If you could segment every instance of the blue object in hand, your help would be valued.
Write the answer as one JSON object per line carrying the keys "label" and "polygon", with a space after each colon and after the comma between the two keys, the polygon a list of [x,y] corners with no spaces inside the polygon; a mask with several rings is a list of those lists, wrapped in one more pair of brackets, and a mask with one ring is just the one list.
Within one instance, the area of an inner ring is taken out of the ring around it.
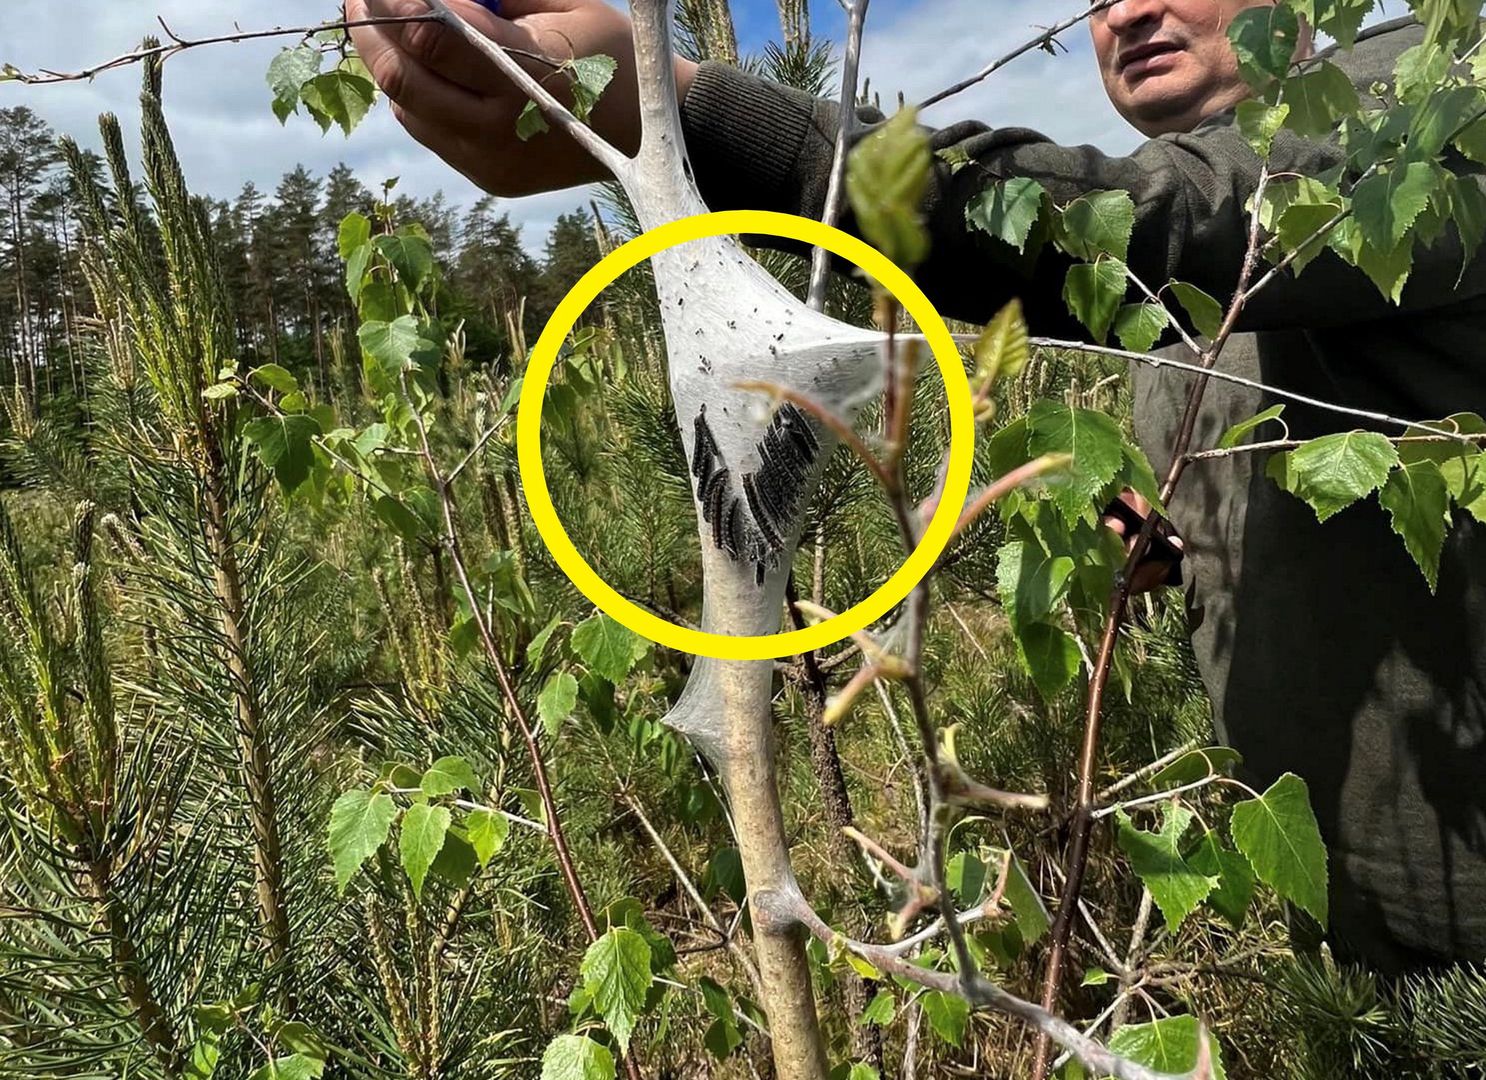
{"label": "blue object in hand", "polygon": [[476,0],[480,5],[498,16],[501,14],[501,0]]}

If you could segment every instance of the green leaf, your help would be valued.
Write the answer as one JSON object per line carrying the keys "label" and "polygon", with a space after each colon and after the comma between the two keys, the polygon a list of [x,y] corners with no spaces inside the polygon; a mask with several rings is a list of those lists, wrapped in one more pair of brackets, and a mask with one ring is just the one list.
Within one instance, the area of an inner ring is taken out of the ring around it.
{"label": "green leaf", "polygon": [[1467,118],[1480,116],[1486,100],[1486,91],[1474,86],[1441,87],[1436,83],[1416,109],[1409,127],[1407,150],[1410,158],[1420,162],[1426,162],[1438,155]]}
{"label": "green leaf", "polygon": [[249,1080],[312,1080],[323,1075],[325,1064],[323,1059],[302,1054],[295,1054],[275,1059],[252,1073]]}
{"label": "green leaf", "polygon": [[620,683],[649,650],[648,642],[605,614],[598,613],[576,627],[571,636],[571,649],[591,670],[613,683]]}
{"label": "green leaf", "polygon": [[980,858],[970,852],[957,852],[946,864],[946,882],[965,908],[978,902],[984,890],[986,879],[986,865]]}
{"label": "green leaf", "polygon": [[1204,901],[1235,928],[1241,928],[1254,895],[1256,884],[1252,868],[1243,855],[1224,847],[1215,829],[1204,834],[1197,846],[1187,857],[1188,864],[1198,873],[1218,877],[1219,884]]}
{"label": "green leaf", "polygon": [[1311,177],[1297,177],[1275,183],[1266,189],[1261,214],[1261,222],[1274,233],[1279,248],[1285,255],[1294,255],[1293,273],[1301,273],[1306,265],[1323,251],[1335,233],[1326,228],[1343,213],[1347,202],[1335,189]]}
{"label": "green leaf", "polygon": [[550,127],[543,113],[535,101],[528,100],[518,116],[516,127],[517,138],[523,141],[528,141],[538,134],[550,131]]}
{"label": "green leaf", "polygon": [[1022,939],[1027,946],[1033,945],[1047,933],[1051,925],[1051,919],[1040,895],[1037,891],[1019,858],[1013,854],[1007,876],[1007,883],[1004,895],[1016,918],[1016,923]]}
{"label": "green leaf", "polygon": [[319,424],[310,416],[301,414],[261,417],[248,423],[243,430],[244,437],[257,447],[258,458],[267,467],[273,470],[284,491],[291,494],[307,480],[314,462],[312,439],[321,433]]}
{"label": "green leaf", "polygon": [[431,243],[426,237],[401,228],[396,234],[378,236],[374,242],[376,249],[394,268],[400,281],[410,290],[417,291],[432,277],[435,263]]}
{"label": "green leaf", "polygon": [[283,394],[295,393],[299,391],[298,379],[290,372],[278,364],[270,363],[255,368],[249,374],[250,379]]}
{"label": "green leaf", "polygon": [[846,186],[848,197],[863,237],[899,266],[912,269],[928,256],[930,242],[921,207],[932,173],[934,160],[926,132],[916,124],[916,109],[904,109],[858,142],[848,161]]}
{"label": "green leaf", "polygon": [[[1461,272],[1474,263],[1476,255],[1486,234],[1486,195],[1478,179],[1468,176],[1462,177],[1451,174],[1446,178],[1446,190],[1449,196],[1450,214],[1456,225],[1463,250]],[[1486,147],[1482,155],[1486,158]]]}
{"label": "green leaf", "polygon": [[548,735],[554,737],[564,722],[575,710],[578,694],[578,682],[572,675],[566,672],[558,672],[549,679],[539,694],[537,703],[539,716]]}
{"label": "green leaf", "polygon": [[301,45],[296,47],[283,49],[271,61],[267,71],[267,81],[273,92],[273,112],[282,124],[298,109],[302,86],[317,75],[322,65],[322,54],[316,47]]}
{"label": "green leaf", "polygon": [[1239,133],[1261,158],[1268,159],[1275,136],[1284,125],[1291,106],[1284,104],[1273,106],[1255,98],[1240,102],[1235,108],[1235,121]]}
{"label": "green leaf", "polygon": [[1048,454],[1063,454],[1072,457],[1063,482],[1050,489],[1053,500],[1068,521],[1080,519],[1093,520],[1096,510],[1092,502],[1117,475],[1124,459],[1122,434],[1117,423],[1105,413],[1087,409],[1074,409],[1060,402],[1040,399],[1027,414],[1029,455],[1034,458]]}
{"label": "green leaf", "polygon": [[1069,579],[1076,567],[1072,558],[1048,556],[1038,545],[1015,541],[1002,547],[998,556],[997,584],[1001,600],[1013,625],[1022,626],[1047,619],[1066,595]]}
{"label": "green leaf", "polygon": [[1130,858],[1132,869],[1150,891],[1165,920],[1169,932],[1175,934],[1186,917],[1194,911],[1218,884],[1218,877],[1200,873],[1189,866],[1181,853],[1181,840],[1194,818],[1192,811],[1178,804],[1163,807],[1163,826],[1158,834],[1136,829],[1123,809],[1117,813],[1119,845]]}
{"label": "green leaf", "polygon": [[880,1075],[876,1068],[866,1063],[855,1063],[851,1067],[844,1080],[881,1080]]}
{"label": "green leaf", "polygon": [[653,981],[650,946],[641,934],[626,927],[614,927],[588,947],[581,965],[583,980],[597,1010],[622,1051],[627,1052],[633,1030],[644,1007],[646,998]]}
{"label": "green leaf", "polygon": [[449,809],[443,806],[415,803],[404,814],[401,825],[399,846],[401,861],[413,887],[415,897],[421,899],[421,891],[428,872],[444,844],[452,818]]}
{"label": "green leaf", "polygon": [[466,833],[476,856],[482,866],[488,865],[491,858],[501,850],[509,835],[510,823],[504,816],[493,810],[481,808],[470,811],[465,820]]}
{"label": "green leaf", "polygon": [[1395,446],[1382,434],[1354,431],[1325,436],[1311,441],[1293,451],[1274,455],[1267,469],[1268,474],[1282,487],[1311,505],[1321,523],[1379,488],[1399,461]]}
{"label": "green leaf", "polygon": [[1189,751],[1156,773],[1150,780],[1151,786],[1157,790],[1169,789],[1198,781],[1209,776],[1222,775],[1232,766],[1242,763],[1242,755],[1236,750],[1227,746],[1213,746]]}
{"label": "green leaf", "polygon": [[1285,404],[1278,404],[1234,425],[1227,430],[1218,442],[1218,449],[1231,449],[1241,444],[1248,435],[1267,422],[1280,420],[1285,408]]}
{"label": "green leaf", "polygon": [[977,340],[972,353],[975,363],[974,384],[977,392],[994,386],[1000,378],[1015,378],[1023,370],[1031,355],[1029,334],[1019,301],[1012,300],[996,314]]}
{"label": "green leaf", "polygon": [[184,1076],[185,1080],[209,1080],[215,1073],[220,1057],[221,1032],[214,1030],[203,1030],[191,1048],[189,1057],[185,1064]]}
{"label": "green leaf", "polygon": [[336,888],[345,894],[346,886],[371,856],[385,843],[398,809],[391,796],[371,793],[369,789],[358,789],[341,796],[330,808],[330,858],[336,869]]}
{"label": "green leaf", "polygon": [[595,55],[574,59],[565,66],[572,79],[573,102],[572,111],[580,120],[587,121],[597,103],[612,80],[617,69],[615,58],[605,55]]}
{"label": "green leaf", "polygon": [[740,854],[736,847],[728,846],[718,850],[709,861],[704,880],[709,898],[720,890],[740,906],[746,901],[747,887]]}
{"label": "green leaf", "polygon": [[332,123],[339,125],[347,137],[368,113],[375,99],[375,85],[369,78],[343,70],[336,70],[317,76],[304,84],[301,90],[302,100],[326,132]]}
{"label": "green leaf", "polygon": [[614,1057],[606,1047],[583,1036],[564,1034],[556,1037],[548,1046],[543,1056],[540,1080],[615,1080],[616,1074]]}
{"label": "green leaf", "polygon": [[209,401],[222,401],[237,397],[239,389],[235,383],[227,382],[220,382],[207,387],[203,392],[203,397]]}
{"label": "green leaf", "polygon": [[1024,251],[1031,233],[1041,216],[1047,192],[1038,181],[1028,178],[1013,178],[989,185],[967,205],[965,213],[967,224],[1010,245],[1020,252]]}
{"label": "green leaf", "polygon": [[1159,486],[1152,467],[1143,450],[1137,446],[1126,443],[1122,449],[1123,462],[1116,481],[1121,488],[1129,488],[1144,497],[1160,513],[1165,514],[1165,509],[1160,497]]}
{"label": "green leaf", "polygon": [[536,667],[540,665],[546,651],[547,645],[555,631],[562,625],[562,619],[559,615],[553,617],[542,630],[532,638],[526,649],[526,660],[529,665]]}
{"label": "green leaf", "polygon": [[1265,5],[1240,11],[1234,18],[1228,30],[1228,35],[1238,61],[1240,72],[1254,89],[1264,89],[1272,80],[1285,78],[1289,70],[1299,42],[1299,22],[1295,12],[1283,3],[1272,6]]}
{"label": "green leaf", "polygon": [[1350,50],[1355,43],[1357,34],[1362,24],[1375,7],[1376,0],[1306,0],[1305,6],[1311,16],[1311,23],[1319,32],[1334,39],[1343,50]]}
{"label": "green leaf", "polygon": [[1019,654],[1039,691],[1049,701],[1070,684],[1079,671],[1082,656],[1075,638],[1065,630],[1045,622],[1029,624],[1016,634],[1016,642]]}
{"label": "green leaf", "polygon": [[1099,968],[1089,968],[1085,973],[1080,985],[1087,987],[1094,986],[1094,987],[1106,985],[1110,981],[1111,975],[1106,971]]}
{"label": "green leaf", "polygon": [[1117,259],[1104,258],[1096,263],[1078,263],[1069,268],[1065,281],[1063,298],[1069,310],[1089,331],[1095,342],[1103,343],[1124,299],[1127,283],[1125,265]]}
{"label": "green leaf", "polygon": [[1431,593],[1437,590],[1439,563],[1449,521],[1450,495],[1443,472],[1433,460],[1419,460],[1393,471],[1379,493],[1379,502],[1389,512],[1393,529],[1403,539],[1405,546],[1425,577]]}
{"label": "green leaf", "polygon": [[400,377],[404,369],[415,365],[420,359],[436,357],[438,351],[436,346],[422,335],[419,321],[411,315],[403,315],[390,322],[372,320],[364,321],[358,331],[358,340],[366,358],[371,362],[367,369],[368,381],[375,393],[381,396],[400,393]]}
{"label": "green leaf", "polygon": [[353,212],[346,215],[339,224],[337,238],[338,252],[342,259],[347,259],[355,252],[370,242],[372,229],[370,218],[359,212]]}
{"label": "green leaf", "polygon": [[944,1041],[956,1047],[962,1046],[970,1012],[969,1002],[957,995],[933,990],[924,993],[920,999],[920,1003],[933,1031]]}
{"label": "green leaf", "polygon": [[1430,162],[1412,161],[1391,168],[1384,173],[1366,178],[1357,184],[1351,193],[1354,216],[1363,239],[1379,251],[1389,252],[1401,243],[1419,215],[1426,207],[1437,182],[1435,168]]}
{"label": "green leaf", "polygon": [[445,756],[438,759],[423,775],[420,782],[421,790],[432,799],[464,790],[477,794],[481,791],[481,785],[469,763],[461,756]]}
{"label": "green leaf", "polygon": [[1356,113],[1360,103],[1357,92],[1350,79],[1333,63],[1322,61],[1301,74],[1285,79],[1281,92],[1281,108],[1288,106],[1288,115],[1284,121],[1284,126],[1306,137],[1318,138],[1330,134],[1342,117]]}
{"label": "green leaf", "polygon": [[1208,339],[1213,339],[1220,333],[1224,317],[1224,311],[1220,303],[1200,288],[1184,282],[1172,282],[1170,287],[1197,332]]}
{"label": "green leaf", "polygon": [[1170,323],[1170,317],[1165,307],[1158,303],[1144,302],[1124,305],[1119,309],[1114,325],[1114,331],[1124,349],[1139,353],[1149,353]]}
{"label": "green leaf", "polygon": [[1060,219],[1059,244],[1072,256],[1092,262],[1104,254],[1121,261],[1126,260],[1134,223],[1134,202],[1127,191],[1098,191],[1076,199],[1063,209]]}
{"label": "green leaf", "polygon": [[1261,796],[1238,804],[1233,811],[1230,828],[1236,846],[1248,859],[1258,878],[1317,919],[1323,927],[1327,924],[1328,905],[1327,882],[1327,855],[1309,799],[1308,787],[1300,777],[1287,772]]}
{"label": "green leaf", "polygon": [[400,500],[390,495],[381,495],[372,502],[372,510],[376,517],[393,528],[404,540],[415,541],[426,535],[427,528],[424,522]]}
{"label": "green leaf", "polygon": [[446,836],[445,841],[431,867],[431,872],[449,884],[457,888],[464,886],[474,874],[477,864],[477,858],[469,839],[456,827],[451,827]]}
{"label": "green leaf", "polygon": [[[1185,1015],[1160,1019],[1147,1024],[1122,1026],[1113,1033],[1108,1043],[1110,1051],[1161,1073],[1188,1074],[1197,1066],[1202,1026],[1196,1017]],[[1213,1080],[1226,1080],[1226,1074],[1217,1038],[1208,1034]]]}
{"label": "green leaf", "polygon": [[896,1015],[896,1000],[890,990],[880,990],[868,1004],[861,1014],[861,1022],[885,1028],[892,1023]]}
{"label": "green leaf", "polygon": [[743,1042],[743,1037],[734,1020],[730,1016],[726,1018],[715,1018],[703,1035],[703,1045],[716,1060],[724,1062]]}

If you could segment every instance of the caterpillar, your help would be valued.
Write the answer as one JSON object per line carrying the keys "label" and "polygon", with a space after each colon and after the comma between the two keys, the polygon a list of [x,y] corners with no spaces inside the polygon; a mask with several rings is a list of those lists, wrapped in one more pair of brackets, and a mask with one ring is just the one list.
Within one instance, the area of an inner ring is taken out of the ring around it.
{"label": "caterpillar", "polygon": [[820,455],[820,443],[809,417],[795,405],[787,403],[777,410],[762,438],[756,445],[760,467],[741,477],[741,497],[732,484],[732,471],[724,459],[707,421],[705,403],[695,417],[692,473],[697,482],[696,494],[704,522],[711,526],[712,543],[735,561],[753,563],[757,585],[762,585],[768,571],[776,566],[803,509],[809,476]]}

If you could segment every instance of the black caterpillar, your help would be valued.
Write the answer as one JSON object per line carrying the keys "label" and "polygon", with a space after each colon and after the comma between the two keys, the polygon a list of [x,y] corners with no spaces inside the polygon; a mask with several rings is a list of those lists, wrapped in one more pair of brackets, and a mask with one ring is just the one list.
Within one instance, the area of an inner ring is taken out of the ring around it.
{"label": "black caterpillar", "polygon": [[692,470],[704,522],[711,526],[713,544],[736,561],[748,561],[754,564],[756,583],[762,585],[768,571],[776,566],[803,508],[807,479],[821,451],[820,444],[807,414],[788,402],[776,412],[757,448],[760,468],[741,477],[742,496],[734,489],[731,470],[722,456],[706,418],[705,404],[694,420],[695,435]]}

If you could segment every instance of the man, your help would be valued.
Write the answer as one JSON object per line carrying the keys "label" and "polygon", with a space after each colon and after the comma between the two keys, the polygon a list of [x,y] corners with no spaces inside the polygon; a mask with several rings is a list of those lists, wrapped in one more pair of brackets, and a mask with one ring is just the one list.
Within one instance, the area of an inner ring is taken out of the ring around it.
{"label": "man", "polygon": [[[1194,577],[1194,643],[1223,737],[1246,754],[1247,780],[1262,787],[1287,770],[1305,776],[1331,852],[1331,936],[1337,952],[1390,972],[1486,956],[1486,659],[1486,528],[1459,519],[1449,533],[1433,598],[1374,499],[1319,524],[1310,509],[1265,478],[1263,454],[1242,454],[1192,466],[1171,512],[1187,540]],[[965,204],[996,179],[1022,175],[1039,179],[1060,205],[1092,190],[1128,189],[1138,210],[1129,263],[1145,282],[1187,281],[1222,299],[1232,295],[1247,240],[1247,204],[1261,163],[1233,128],[1231,108],[1247,94],[1225,34],[1237,12],[1270,0],[1122,0],[1089,19],[1103,81],[1115,108],[1149,140],[1126,158],[1055,145],[1034,132],[963,123],[933,133],[935,148],[958,146],[972,163],[956,171],[939,166],[925,208],[935,243],[918,281],[947,314],[982,322],[1012,295],[1021,295],[1033,330],[1060,337],[1080,334],[1060,299],[1066,260],[1046,252],[1028,272],[1001,242],[965,228]],[[1486,409],[1481,343],[1486,339],[1486,266],[1478,261],[1458,280],[1460,247],[1452,232],[1419,257],[1401,306],[1389,305],[1360,273],[1328,254],[1255,296],[1222,359],[1224,369],[1316,397],[1419,419]],[[356,43],[408,132],[490,192],[515,195],[596,179],[598,170],[559,135],[529,146],[515,139],[515,118],[524,101],[479,55],[437,26],[357,30]],[[754,207],[819,216],[838,113],[834,106],[717,64],[676,59],[688,147],[701,191],[712,209]],[[594,116],[598,129],[622,149],[638,140],[628,22],[602,0],[500,0],[501,18],[466,0],[452,0],[477,27],[510,47],[560,56],[606,53],[621,60],[620,73]],[[1136,428],[1158,470],[1167,464],[1188,381],[1179,375],[1136,370]],[[1401,19],[1361,36],[1354,51],[1334,58],[1361,90],[1388,79],[1399,53],[1422,39],[1420,27]],[[1209,391],[1195,445],[1213,447],[1224,428],[1271,403],[1259,393],[1218,382]],[[1274,170],[1315,176],[1342,160],[1336,146],[1281,133],[1274,146]],[[1354,427],[1351,421],[1290,404],[1284,416],[1294,438]],[[347,0],[349,16],[417,14],[422,0]]]}

